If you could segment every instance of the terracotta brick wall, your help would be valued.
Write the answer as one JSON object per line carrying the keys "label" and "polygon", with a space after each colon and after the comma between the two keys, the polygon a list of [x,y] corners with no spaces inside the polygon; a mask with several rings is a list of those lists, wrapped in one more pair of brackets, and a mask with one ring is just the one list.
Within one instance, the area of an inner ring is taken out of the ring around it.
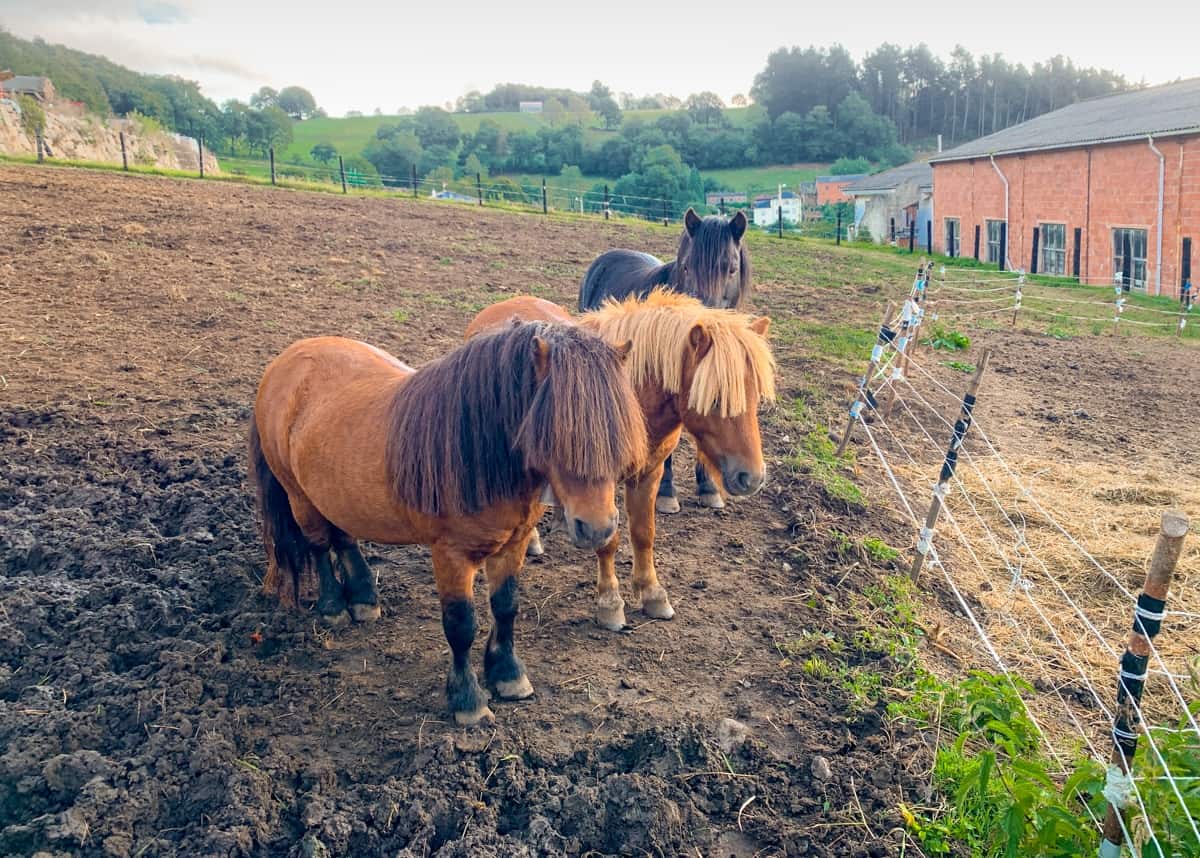
{"label": "terracotta brick wall", "polygon": [[844,193],[844,189],[858,179],[848,179],[834,182],[817,182],[816,189],[817,206],[822,206],[826,204],[849,201],[849,197]]}
{"label": "terracotta brick wall", "polygon": [[[1075,228],[1081,228],[1080,279],[1087,283],[1107,285],[1113,283],[1113,228],[1132,227],[1147,230],[1147,292],[1153,294],[1156,288],[1158,179],[1159,161],[1146,140],[1084,148],[997,157],[995,163],[1009,182],[1008,246],[1009,264],[1015,268],[1031,269],[1033,228],[1043,223],[1062,223],[1066,229],[1066,271],[1072,273]],[[1200,273],[1200,136],[1155,141],[1165,160],[1161,281],[1162,295],[1179,295],[1180,259],[1183,237],[1193,238],[1193,284]],[[961,254],[973,254],[975,224],[981,228],[980,257],[986,258],[986,220],[1005,218],[1004,184],[988,159],[934,164],[935,250],[944,252],[944,218],[960,218]]]}

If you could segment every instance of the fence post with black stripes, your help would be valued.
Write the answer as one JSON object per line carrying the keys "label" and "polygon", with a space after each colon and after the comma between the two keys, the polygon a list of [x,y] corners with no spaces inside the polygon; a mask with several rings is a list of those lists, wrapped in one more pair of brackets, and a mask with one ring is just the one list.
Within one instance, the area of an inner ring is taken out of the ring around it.
{"label": "fence post with black stripes", "polygon": [[1172,576],[1182,551],[1184,538],[1189,528],[1189,520],[1180,512],[1172,510],[1162,514],[1160,530],[1142,591],[1137,600],[1132,628],[1120,661],[1117,690],[1117,706],[1112,734],[1114,743],[1104,793],[1109,802],[1103,827],[1104,838],[1099,851],[1100,857],[1119,856],[1126,840],[1125,833],[1124,807],[1133,802],[1131,769],[1138,742],[1141,719],[1141,701],[1152,651],[1152,640],[1160,632]]}
{"label": "fence post with black stripes", "polygon": [[962,401],[960,414],[953,427],[952,435],[924,524],[920,531],[909,577],[915,582],[919,577],[925,558],[931,550],[934,531],[957,466],[958,455],[972,421],[972,416],[982,378],[990,359],[990,351],[985,349]]}
{"label": "fence post with black stripes", "polygon": [[883,358],[885,349],[895,340],[895,331],[890,325],[895,309],[895,303],[888,300],[866,372],[859,382],[855,400],[851,406],[847,425],[836,450],[836,455],[842,455],[850,441],[855,423],[865,404],[874,409],[878,403],[869,388],[877,369]]}

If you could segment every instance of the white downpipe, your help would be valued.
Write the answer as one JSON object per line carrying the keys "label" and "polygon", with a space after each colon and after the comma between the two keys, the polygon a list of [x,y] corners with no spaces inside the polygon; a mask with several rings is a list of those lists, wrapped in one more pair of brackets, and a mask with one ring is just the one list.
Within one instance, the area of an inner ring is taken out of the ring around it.
{"label": "white downpipe", "polygon": [[1149,147],[1159,158],[1157,217],[1156,233],[1157,237],[1156,246],[1155,281],[1155,295],[1161,295],[1161,273],[1163,238],[1163,222],[1165,175],[1165,158],[1162,152],[1156,147],[1152,136],[1148,136]]}
{"label": "white downpipe", "polygon": [[996,163],[994,156],[988,155],[993,168],[1003,183],[1005,190],[1005,207],[1004,214],[1005,244],[1002,250],[1005,264],[1005,270],[1011,270],[1010,260],[1008,252],[1008,248],[1011,237],[1011,227],[1009,221],[1009,182]]}

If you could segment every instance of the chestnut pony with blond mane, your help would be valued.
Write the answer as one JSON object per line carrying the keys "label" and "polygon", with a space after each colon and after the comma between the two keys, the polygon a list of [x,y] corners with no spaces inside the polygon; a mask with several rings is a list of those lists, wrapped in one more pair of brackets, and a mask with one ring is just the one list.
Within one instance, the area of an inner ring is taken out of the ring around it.
{"label": "chestnut pony with blond mane", "polygon": [[[652,618],[669,619],[675,614],[654,567],[655,498],[666,460],[685,430],[695,440],[701,462],[719,476],[730,495],[749,495],[758,490],[766,479],[757,415],[760,400],[774,398],[774,361],[765,338],[770,321],[727,310],[714,310],[687,296],[655,290],[644,301],[632,296],[621,302],[610,301],[598,310],[574,319],[560,306],[531,296],[520,296],[486,308],[468,325],[468,338],[514,318],[546,320],[591,330],[610,343],[631,343],[627,366],[647,426],[649,454],[643,467],[627,475],[625,500],[634,552],[633,593],[643,612]],[[598,548],[597,623],[615,631],[625,627],[625,614],[613,563],[620,533]]]}
{"label": "chestnut pony with blond mane", "polygon": [[477,571],[486,565],[494,621],[485,651],[485,677],[501,698],[520,699],[534,692],[513,646],[518,572],[546,490],[562,501],[575,545],[593,548],[608,543],[617,529],[615,484],[625,473],[640,468],[646,453],[644,420],[622,364],[625,353],[578,329],[541,323],[513,323],[467,344],[415,371],[381,350],[361,342],[333,337],[302,340],[285,349],[267,368],[259,387],[250,434],[250,471],[254,479],[269,567],[263,588],[299,605],[302,577],[315,571],[319,582],[318,613],[332,621],[371,621],[380,615],[374,577],[357,546],[358,538],[380,543],[430,545],[444,631],[453,657],[446,694],[455,721],[466,726],[492,716],[469,659],[477,628],[471,593]]}

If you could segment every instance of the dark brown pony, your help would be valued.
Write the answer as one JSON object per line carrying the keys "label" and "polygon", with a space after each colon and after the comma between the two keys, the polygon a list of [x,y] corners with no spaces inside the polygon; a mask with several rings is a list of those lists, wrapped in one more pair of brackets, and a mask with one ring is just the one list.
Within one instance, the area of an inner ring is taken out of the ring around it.
{"label": "dark brown pony", "polygon": [[[666,459],[685,430],[694,438],[701,461],[719,475],[730,494],[747,495],[757,491],[766,479],[757,416],[759,401],[774,397],[774,364],[765,337],[770,321],[731,311],[707,309],[695,299],[659,290],[640,301],[633,296],[620,303],[613,301],[575,321],[563,308],[541,299],[523,295],[489,307],[476,316],[466,331],[468,337],[514,318],[545,320],[592,330],[609,342],[631,343],[627,364],[646,423],[650,450],[644,466],[627,476],[625,500],[634,552],[633,591],[644,613],[653,618],[670,619],[675,612],[657,576],[654,561],[655,514],[654,499]],[[598,549],[597,622],[614,631],[625,626],[624,602],[619,592],[613,561],[620,537],[616,532],[608,543]]]}
{"label": "dark brown pony", "polygon": [[[731,219],[720,216],[699,217],[690,207],[684,217],[685,230],[681,236],[676,259],[666,263],[649,254],[623,249],[610,250],[602,254],[591,264],[581,284],[578,305],[581,311],[596,310],[610,297],[620,300],[632,295],[644,297],[653,289],[663,288],[698,298],[704,305],[719,309],[740,307],[750,292],[752,279],[749,253],[743,239],[747,226],[746,214],[739,211]],[[672,461],[668,456],[656,503],[657,510],[666,513],[679,512],[679,504],[674,486]],[[698,462],[695,471],[701,505],[718,509],[724,505],[719,488]]]}
{"label": "dark brown pony", "polygon": [[517,609],[517,573],[546,491],[561,501],[574,543],[584,548],[606,544],[616,532],[615,482],[645,459],[645,430],[638,403],[621,365],[625,354],[592,336],[553,324],[516,323],[465,345],[416,371],[371,345],[334,337],[298,341],[268,365],[258,390],[250,436],[250,471],[255,480],[269,567],[263,588],[299,605],[302,577],[314,571],[319,582],[318,613],[332,620],[372,621],[380,615],[374,577],[357,546],[359,538],[386,544],[430,544],[444,630],[453,656],[446,697],[458,724],[471,724],[492,716],[468,659],[477,629],[471,595],[477,571],[486,565],[494,622],[485,652],[486,679],[503,699],[527,698],[533,689],[513,648],[513,624]]}

